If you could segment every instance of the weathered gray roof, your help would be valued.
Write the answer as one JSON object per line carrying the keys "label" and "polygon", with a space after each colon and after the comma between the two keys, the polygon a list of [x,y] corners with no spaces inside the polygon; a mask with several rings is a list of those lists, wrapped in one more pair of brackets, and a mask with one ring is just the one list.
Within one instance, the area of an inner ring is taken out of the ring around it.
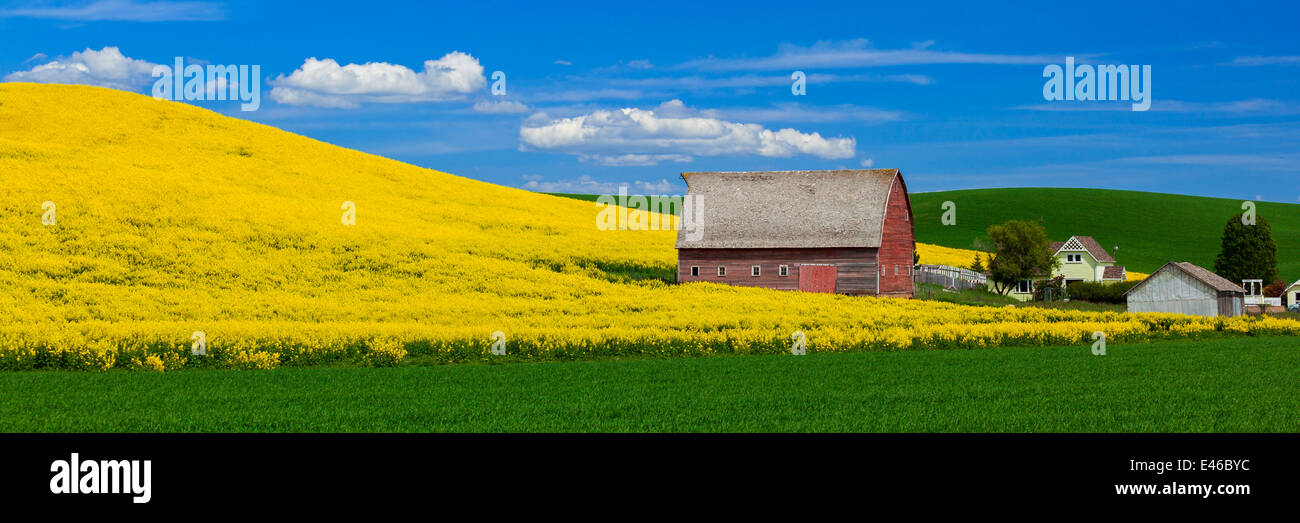
{"label": "weathered gray roof", "polygon": [[695,198],[702,236],[697,241],[688,241],[685,228],[678,233],[677,248],[806,248],[829,247],[879,247],[886,207],[891,187],[900,174],[897,169],[861,170],[730,172],[699,172],[681,174],[688,187],[687,196]]}
{"label": "weathered gray roof", "polygon": [[1102,279],[1117,280],[1124,279],[1126,276],[1126,270],[1124,266],[1105,266],[1103,269]]}
{"label": "weathered gray roof", "polygon": [[1238,285],[1208,270],[1189,262],[1175,262],[1171,261],[1162,266],[1141,282],[1125,292],[1126,295],[1147,283],[1156,274],[1168,268],[1176,268],[1181,270],[1217,291],[1245,293],[1244,289]]}
{"label": "weathered gray roof", "polygon": [[1176,262],[1178,266],[1194,277],[1209,285],[1219,291],[1246,292],[1241,286],[1230,281],[1206,269],[1188,262]]}

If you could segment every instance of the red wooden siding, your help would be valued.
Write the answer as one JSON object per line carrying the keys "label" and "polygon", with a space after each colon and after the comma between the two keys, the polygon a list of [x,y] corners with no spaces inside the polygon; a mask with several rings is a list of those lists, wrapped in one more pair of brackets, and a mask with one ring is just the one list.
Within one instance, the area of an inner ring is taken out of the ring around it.
{"label": "red wooden siding", "polygon": [[835,265],[801,265],[799,280],[799,290],[807,292],[813,292],[832,293],[836,291],[837,270]]}
{"label": "red wooden siding", "polygon": [[[798,290],[802,264],[837,265],[835,292],[850,294],[875,294],[876,275],[875,248],[812,248],[808,249],[679,249],[678,282],[708,281],[735,285],[763,287],[784,290]],[[752,265],[759,265],[761,269],[760,277],[751,276]],[[788,265],[788,276],[779,276],[779,265]],[[717,277],[718,265],[726,266],[726,277]],[[699,266],[699,277],[691,277],[691,266]]]}
{"label": "red wooden siding", "polygon": [[915,244],[913,230],[913,224],[907,192],[902,177],[898,176],[894,180],[886,210],[879,253],[880,283],[879,294],[883,296],[913,296],[913,282],[912,271]]}

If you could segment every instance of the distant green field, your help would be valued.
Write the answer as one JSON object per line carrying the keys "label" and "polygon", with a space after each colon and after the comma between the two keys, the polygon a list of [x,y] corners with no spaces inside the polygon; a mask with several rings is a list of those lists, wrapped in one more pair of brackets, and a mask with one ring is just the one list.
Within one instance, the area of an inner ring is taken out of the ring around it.
{"label": "distant green field", "polygon": [[[1053,240],[1063,241],[1072,235],[1092,235],[1107,249],[1119,245],[1117,261],[1135,271],[1150,273],[1167,261],[1188,261],[1211,269],[1219,250],[1221,234],[1228,219],[1241,210],[1242,201],[1144,192],[1091,189],[1031,188],[1008,188],[916,193],[911,195],[916,222],[917,241],[957,248],[972,248],[976,239],[984,236],[987,226],[1013,219],[1040,220]],[[1290,282],[1300,278],[1300,205],[1256,201],[1258,216],[1270,223],[1277,244],[1280,276]],[[957,225],[945,226],[941,224],[942,203],[951,200],[956,206]]]}
{"label": "distant green field", "polygon": [[1112,344],[1104,356],[1093,356],[1088,345],[1064,347],[632,360],[561,363],[378,368],[284,368],[272,371],[82,372],[0,372],[0,431],[184,432],[303,431],[872,431],[1157,432],[1300,431],[1299,354],[1293,338],[1226,338],[1221,340],[1133,345]]}
{"label": "distant green field", "polygon": [[[1046,188],[1007,188],[915,193],[911,194],[918,242],[971,250],[990,225],[1014,219],[1041,221],[1053,240],[1063,241],[1072,235],[1094,236],[1106,249],[1119,245],[1117,261],[1134,271],[1150,273],[1167,261],[1188,261],[1211,269],[1219,250],[1221,233],[1228,219],[1240,211],[1243,201],[1156,193],[1094,189]],[[1300,278],[1300,205],[1256,201],[1258,216],[1270,223],[1277,244],[1280,276],[1289,283]],[[941,220],[944,201],[953,201],[957,210],[957,225],[943,226]],[[562,196],[595,201],[596,195],[556,194]]]}

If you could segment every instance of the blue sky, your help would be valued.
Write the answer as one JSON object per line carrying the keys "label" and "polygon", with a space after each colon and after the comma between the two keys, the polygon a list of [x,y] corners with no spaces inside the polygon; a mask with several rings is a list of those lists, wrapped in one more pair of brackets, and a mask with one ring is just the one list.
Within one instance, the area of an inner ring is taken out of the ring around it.
{"label": "blue sky", "polygon": [[[857,168],[901,168],[912,191],[1021,186],[1098,187],[1289,202],[1300,202],[1300,41],[1293,26],[1300,9],[1286,3],[1181,3],[1177,8],[1128,2],[1077,7],[1067,3],[969,3],[744,2],[701,6],[699,2],[615,3],[375,2],[361,3],[101,1],[0,3],[0,75],[4,80],[88,83],[150,93],[152,64],[171,64],[178,55],[195,64],[261,65],[261,106],[257,111],[241,112],[238,102],[193,102],[231,116],[253,120],[318,139],[485,181],[539,190],[600,193],[628,183],[636,193],[681,193],[680,171]],[[1085,64],[1151,65],[1151,109],[1139,112],[1120,101],[1045,101],[1043,67],[1063,64],[1068,55]],[[792,94],[793,71],[806,75],[805,95]],[[494,71],[505,73],[505,96],[492,94]]]}

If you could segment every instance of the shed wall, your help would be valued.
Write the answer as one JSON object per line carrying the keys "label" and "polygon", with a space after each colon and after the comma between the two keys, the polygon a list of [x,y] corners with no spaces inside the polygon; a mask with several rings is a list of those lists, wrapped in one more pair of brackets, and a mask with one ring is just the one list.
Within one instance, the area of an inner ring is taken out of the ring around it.
{"label": "shed wall", "polygon": [[1163,312],[1205,316],[1216,316],[1220,314],[1220,303],[1217,290],[1178,269],[1167,268],[1149,276],[1149,281],[1133,289],[1127,297],[1127,311],[1132,312]]}

